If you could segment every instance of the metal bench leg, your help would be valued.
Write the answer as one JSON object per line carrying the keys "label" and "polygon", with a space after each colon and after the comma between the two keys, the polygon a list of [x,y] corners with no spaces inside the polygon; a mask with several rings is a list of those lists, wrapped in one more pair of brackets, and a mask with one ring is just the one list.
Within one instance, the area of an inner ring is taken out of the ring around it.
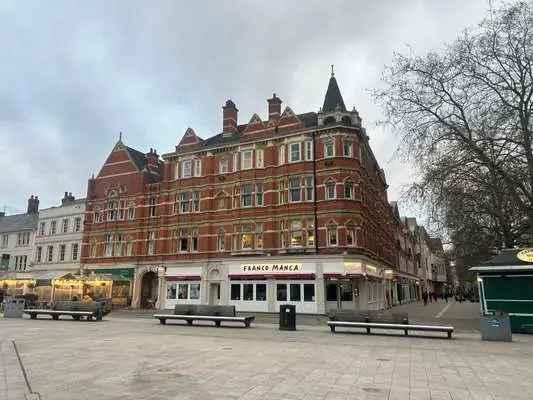
{"label": "metal bench leg", "polygon": [[406,328],[404,331],[405,336],[408,336],[408,331]]}
{"label": "metal bench leg", "polygon": [[331,333],[335,333],[335,326],[331,325],[330,326]]}
{"label": "metal bench leg", "polygon": [[218,328],[221,327],[221,321],[213,321],[215,322],[215,326]]}
{"label": "metal bench leg", "polygon": [[371,333],[370,327],[366,327],[366,331],[368,335],[369,334]]}
{"label": "metal bench leg", "polygon": [[193,324],[193,321],[191,320],[187,320],[187,324],[190,326],[194,325]]}
{"label": "metal bench leg", "polygon": [[162,318],[160,320],[160,324],[165,325],[166,323],[166,319]]}
{"label": "metal bench leg", "polygon": [[448,339],[451,339],[452,337],[452,332],[450,331],[448,331],[447,334]]}
{"label": "metal bench leg", "polygon": [[53,315],[52,318],[54,320],[59,320],[59,315]]}
{"label": "metal bench leg", "polygon": [[250,327],[251,321],[245,321],[244,324],[245,322],[245,327],[248,328]]}
{"label": "metal bench leg", "polygon": [[30,317],[32,319],[36,319],[37,318],[37,314],[31,314]]}

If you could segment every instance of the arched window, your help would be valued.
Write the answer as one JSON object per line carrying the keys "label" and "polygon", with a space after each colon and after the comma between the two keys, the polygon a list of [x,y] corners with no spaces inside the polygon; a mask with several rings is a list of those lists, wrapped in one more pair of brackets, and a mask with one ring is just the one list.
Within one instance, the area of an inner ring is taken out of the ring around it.
{"label": "arched window", "polygon": [[330,116],[324,119],[324,125],[333,124],[336,122],[335,118],[332,116]]}
{"label": "arched window", "polygon": [[352,123],[351,118],[347,116],[343,116],[341,119],[342,124],[347,125],[351,125]]}

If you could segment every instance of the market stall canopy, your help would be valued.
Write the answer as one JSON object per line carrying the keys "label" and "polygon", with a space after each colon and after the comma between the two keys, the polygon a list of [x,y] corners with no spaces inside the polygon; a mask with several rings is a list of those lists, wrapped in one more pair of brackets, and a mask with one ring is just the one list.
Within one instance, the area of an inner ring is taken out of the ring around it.
{"label": "market stall canopy", "polygon": [[514,271],[514,272],[529,271],[533,271],[533,248],[529,248],[525,249],[503,249],[500,253],[490,260],[477,266],[470,267],[469,271],[481,273],[494,273]]}
{"label": "market stall canopy", "polygon": [[69,279],[76,279],[74,274],[70,272],[66,271],[50,271],[45,273],[36,274],[34,279],[36,280],[36,286],[51,286],[53,280],[62,278]]}

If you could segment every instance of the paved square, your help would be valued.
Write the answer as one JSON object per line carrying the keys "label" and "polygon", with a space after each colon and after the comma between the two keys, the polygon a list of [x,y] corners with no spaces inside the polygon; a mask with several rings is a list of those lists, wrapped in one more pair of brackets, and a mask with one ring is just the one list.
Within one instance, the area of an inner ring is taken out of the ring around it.
{"label": "paved square", "polygon": [[241,399],[245,400],[262,399],[328,399],[417,399],[473,399],[530,400],[533,396],[533,336],[515,335],[512,343],[480,342],[478,333],[458,333],[454,339],[367,335],[352,333],[331,334],[325,326],[302,326],[298,332],[280,332],[275,325],[258,324],[249,329],[235,328],[193,327],[170,325],[162,326],[150,318],[129,318],[112,314],[103,322],[0,319],[1,356],[0,361],[0,399],[22,399],[25,388],[11,342],[15,338],[33,390],[40,393],[43,400],[100,399]]}

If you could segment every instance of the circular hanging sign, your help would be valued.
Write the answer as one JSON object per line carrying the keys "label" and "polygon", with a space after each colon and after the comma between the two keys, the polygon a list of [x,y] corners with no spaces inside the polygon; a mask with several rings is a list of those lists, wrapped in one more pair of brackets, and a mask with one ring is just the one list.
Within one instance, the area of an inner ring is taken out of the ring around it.
{"label": "circular hanging sign", "polygon": [[528,248],[518,252],[517,257],[519,259],[525,262],[533,263],[533,248]]}

